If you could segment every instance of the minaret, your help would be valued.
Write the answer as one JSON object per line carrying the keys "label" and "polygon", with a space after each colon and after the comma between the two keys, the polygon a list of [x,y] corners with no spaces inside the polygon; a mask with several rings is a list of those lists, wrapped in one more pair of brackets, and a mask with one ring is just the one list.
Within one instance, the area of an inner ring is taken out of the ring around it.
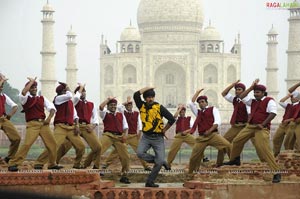
{"label": "minaret", "polygon": [[76,88],[77,84],[77,69],[78,71],[76,64],[76,44],[77,46],[76,39],[76,34],[72,31],[72,25],[69,31],[66,36],[67,36],[67,44],[66,42],[67,48],[67,66],[65,70],[66,70],[66,82],[73,91]]}
{"label": "minaret", "polygon": [[277,35],[278,35],[272,24],[272,27],[268,33],[267,35],[268,37],[267,46],[268,44],[267,57],[267,62],[266,73],[267,71],[266,83],[267,87],[268,95],[272,97],[276,100],[278,99],[278,92],[279,94],[278,85],[278,77],[277,70],[278,72],[277,59],[277,43],[278,45],[277,39]]}
{"label": "minaret", "polygon": [[288,42],[287,59],[287,76],[286,81],[287,85],[287,89],[291,87],[295,83],[299,82],[300,78],[300,69],[299,65],[300,61],[300,6],[300,2],[295,0],[293,4],[297,6],[289,8],[290,11],[290,16],[288,20],[289,22],[289,35]]}
{"label": "minaret", "polygon": [[43,28],[42,45],[42,50],[40,53],[42,56],[42,72],[40,81],[41,83],[41,94],[51,101],[52,101],[55,95],[56,82],[57,82],[55,74],[55,55],[56,53],[54,49],[54,35],[53,26],[55,22],[53,18],[54,9],[52,7],[47,0],[47,3],[43,8],[41,12],[43,13],[43,19],[41,20]]}

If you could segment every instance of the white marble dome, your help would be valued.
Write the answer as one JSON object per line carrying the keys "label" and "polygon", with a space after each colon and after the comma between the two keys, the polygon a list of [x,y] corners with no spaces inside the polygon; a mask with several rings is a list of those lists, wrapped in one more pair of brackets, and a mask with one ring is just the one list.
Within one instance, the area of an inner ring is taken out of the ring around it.
{"label": "white marble dome", "polygon": [[278,35],[277,31],[276,30],[273,26],[272,24],[272,28],[269,30],[268,35]]}
{"label": "white marble dome", "polygon": [[200,40],[203,41],[221,41],[222,39],[221,40],[221,36],[220,34],[216,28],[210,25],[208,27],[204,28],[204,29],[201,34]]}
{"label": "white marble dome", "polygon": [[186,30],[186,32],[193,31],[199,32],[201,31],[204,18],[202,0],[141,0],[138,9],[137,16],[137,20],[139,28],[142,32],[168,31],[182,31]]}
{"label": "white marble dome", "polygon": [[76,34],[72,29],[71,27],[67,34],[67,36],[76,36]]}
{"label": "white marble dome", "polygon": [[141,39],[141,37],[138,29],[130,25],[129,27],[125,28],[122,32],[120,37],[120,41],[140,41]]}
{"label": "white marble dome", "polygon": [[54,8],[48,3],[44,5],[42,11],[54,12]]}

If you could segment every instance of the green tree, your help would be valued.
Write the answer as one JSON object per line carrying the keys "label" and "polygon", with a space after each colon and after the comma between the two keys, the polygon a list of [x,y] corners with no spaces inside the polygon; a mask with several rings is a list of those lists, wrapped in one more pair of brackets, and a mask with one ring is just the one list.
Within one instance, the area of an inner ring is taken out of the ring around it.
{"label": "green tree", "polygon": [[[24,113],[21,113],[22,108],[22,104],[21,106],[18,96],[19,94],[19,90],[15,88],[12,88],[8,82],[5,82],[4,85],[3,89],[3,93],[4,93],[11,98],[14,102],[18,104],[18,109],[14,116],[11,119],[11,121],[15,124],[24,124],[25,122],[25,118]],[[10,107],[6,105],[5,108],[6,108],[6,112],[8,112],[10,111]]]}

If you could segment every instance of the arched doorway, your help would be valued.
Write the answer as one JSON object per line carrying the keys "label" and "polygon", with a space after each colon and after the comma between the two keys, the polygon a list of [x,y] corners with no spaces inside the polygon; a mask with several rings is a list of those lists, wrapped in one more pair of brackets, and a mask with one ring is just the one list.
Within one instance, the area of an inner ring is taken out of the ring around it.
{"label": "arched doorway", "polygon": [[156,88],[157,97],[156,98],[161,104],[168,108],[173,108],[177,107],[178,103],[186,103],[186,74],[182,67],[178,64],[174,62],[169,61],[159,66],[157,70],[155,72],[154,80],[154,84]]}

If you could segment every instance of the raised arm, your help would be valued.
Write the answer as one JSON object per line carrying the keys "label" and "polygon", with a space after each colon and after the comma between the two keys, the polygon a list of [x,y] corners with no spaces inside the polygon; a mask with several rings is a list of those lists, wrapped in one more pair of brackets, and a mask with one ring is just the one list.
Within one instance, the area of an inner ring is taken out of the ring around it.
{"label": "raised arm", "polygon": [[195,102],[200,93],[205,89],[203,88],[198,90],[197,90],[193,96],[192,98],[192,102]]}
{"label": "raised arm", "polygon": [[29,80],[29,83],[24,87],[22,91],[22,95],[25,96],[28,91],[29,91],[31,87],[34,83],[36,81],[37,77],[33,78],[29,77],[26,78]]}
{"label": "raised arm", "polygon": [[179,114],[182,109],[183,107],[184,109],[184,105],[183,104],[179,104],[179,105],[176,112],[174,113],[173,117],[176,119],[177,118]]}
{"label": "raised arm", "polygon": [[292,96],[291,92],[290,94],[289,92],[287,95],[280,100],[280,102],[284,102]]}
{"label": "raised arm", "polygon": [[231,84],[226,88],[225,89],[222,93],[221,93],[224,98],[229,92],[236,84],[240,82],[240,80],[236,80],[238,81],[234,82]]}
{"label": "raised arm", "polygon": [[259,81],[259,79],[255,79],[250,87],[247,89],[242,93],[241,94],[239,97],[241,98],[239,99],[242,99],[246,97],[254,88],[258,83]]}
{"label": "raised arm", "polygon": [[290,92],[291,93],[297,89],[300,85],[300,82],[299,82],[295,84],[287,90]]}
{"label": "raised arm", "polygon": [[115,97],[109,96],[107,99],[102,102],[99,106],[99,110],[102,111],[104,110],[104,108],[110,100],[117,98]]}
{"label": "raised arm", "polygon": [[153,89],[155,88],[153,87],[145,87],[135,92],[133,96],[135,103],[139,110],[142,106],[143,102],[141,98],[141,95],[148,90]]}

